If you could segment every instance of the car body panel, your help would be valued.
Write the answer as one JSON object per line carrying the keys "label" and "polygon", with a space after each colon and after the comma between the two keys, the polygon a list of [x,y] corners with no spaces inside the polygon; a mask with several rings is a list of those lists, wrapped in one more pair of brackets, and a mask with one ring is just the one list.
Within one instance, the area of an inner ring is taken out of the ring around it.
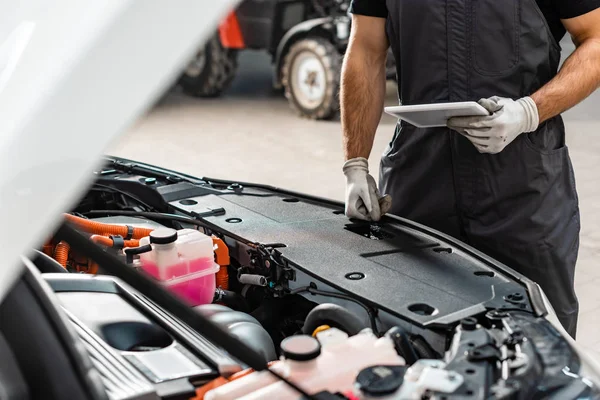
{"label": "car body panel", "polygon": [[[156,183],[143,188],[156,192],[175,209],[188,215],[199,215],[210,209],[222,207],[226,212],[220,216],[205,216],[205,220],[230,236],[249,243],[272,244],[285,263],[330,285],[343,293],[351,294],[391,314],[423,327],[446,327],[467,316],[495,307],[531,311],[540,317],[546,313],[537,285],[505,266],[489,258],[463,243],[413,222],[393,216],[387,216],[382,222],[375,224],[349,220],[343,215],[343,204],[260,185],[220,181],[207,178],[189,178],[189,183],[183,182],[173,185],[157,179]],[[182,176],[175,172],[124,159],[110,157],[101,183],[130,190],[147,176]],[[507,300],[507,296],[519,292],[525,301],[513,302]],[[131,171],[131,176],[109,173],[112,169]],[[150,195],[136,191],[138,197]],[[360,274],[360,279],[353,279],[352,274]]]}

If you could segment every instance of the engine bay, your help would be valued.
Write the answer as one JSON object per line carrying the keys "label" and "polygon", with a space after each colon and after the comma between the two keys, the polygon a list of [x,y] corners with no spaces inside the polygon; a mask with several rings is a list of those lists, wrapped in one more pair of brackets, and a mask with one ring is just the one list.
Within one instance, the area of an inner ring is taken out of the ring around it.
{"label": "engine bay", "polygon": [[254,370],[137,290],[105,272],[103,266],[66,241],[52,236],[31,258],[52,290],[99,371],[110,399],[298,399],[297,385],[314,399],[467,399],[598,398],[597,386],[581,376],[581,360],[547,316],[549,312],[538,285],[458,241],[409,221],[389,216],[377,224],[348,220],[343,214],[343,204],[264,186],[189,176],[111,157],[97,173],[94,184],[64,219],[104,251],[119,259],[127,268],[152,279],[198,313],[259,354],[277,375]]}

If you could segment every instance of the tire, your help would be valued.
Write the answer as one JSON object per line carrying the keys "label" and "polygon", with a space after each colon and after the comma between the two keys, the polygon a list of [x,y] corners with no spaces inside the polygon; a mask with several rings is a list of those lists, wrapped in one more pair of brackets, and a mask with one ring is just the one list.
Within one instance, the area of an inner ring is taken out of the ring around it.
{"label": "tire", "polygon": [[310,119],[325,120],[335,117],[339,111],[339,92],[342,57],[333,44],[323,38],[306,38],[298,41],[291,46],[285,57],[281,73],[282,81],[285,91],[285,95],[293,109],[302,116]]}
{"label": "tire", "polygon": [[224,48],[221,44],[218,35],[214,35],[205,46],[188,65],[180,79],[179,83],[186,94],[196,97],[216,97],[229,87],[237,72],[237,51]]}

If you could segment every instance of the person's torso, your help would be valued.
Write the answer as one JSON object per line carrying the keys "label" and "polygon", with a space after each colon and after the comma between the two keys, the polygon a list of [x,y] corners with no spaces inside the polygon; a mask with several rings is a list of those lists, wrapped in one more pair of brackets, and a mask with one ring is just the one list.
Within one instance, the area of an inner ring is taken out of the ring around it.
{"label": "person's torso", "polygon": [[536,0],[538,6],[542,12],[546,20],[554,38],[559,43],[566,33],[566,29],[562,23],[554,0]]}
{"label": "person's torso", "polygon": [[387,0],[388,15],[387,24],[387,34],[396,60],[400,99],[403,104],[411,104],[474,100],[495,96],[517,98],[532,94],[557,74],[560,57],[560,48],[538,3],[545,0]]}

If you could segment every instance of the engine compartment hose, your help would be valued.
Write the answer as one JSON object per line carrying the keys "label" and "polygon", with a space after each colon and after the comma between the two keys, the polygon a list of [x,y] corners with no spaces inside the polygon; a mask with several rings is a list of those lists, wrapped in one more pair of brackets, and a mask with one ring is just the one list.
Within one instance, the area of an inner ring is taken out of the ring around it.
{"label": "engine compartment hose", "polygon": [[214,303],[221,303],[229,307],[234,310],[246,313],[250,312],[249,306],[245,298],[236,292],[225,290],[221,288],[217,288],[215,292]]}
{"label": "engine compartment hose", "polygon": [[241,284],[265,287],[268,283],[267,278],[261,275],[246,274],[243,274],[239,275],[238,280]]}
{"label": "engine compartment hose", "polygon": [[133,239],[140,239],[149,235],[155,229],[116,225],[103,223],[94,221],[68,214],[64,214],[65,219],[80,230],[92,234],[107,236],[116,235],[124,237],[128,240]]}
{"label": "engine compartment hose", "polygon": [[126,256],[126,263],[128,264],[132,264],[134,260],[134,255],[137,255],[145,253],[152,251],[152,246],[150,244],[146,245],[137,247],[128,247],[123,250]]}
{"label": "engine compartment hose", "polygon": [[347,300],[353,302],[358,305],[365,309],[370,321],[371,328],[376,335],[380,335],[377,324],[376,315],[377,317],[377,310],[365,304],[352,296],[336,292],[326,291],[317,289],[316,285],[312,282],[309,286],[297,288],[288,292],[291,294],[299,294],[305,292],[315,295],[327,296]]}
{"label": "engine compartment hose", "polygon": [[406,331],[399,327],[394,327],[386,332],[385,336],[389,337],[394,343],[395,348],[398,354],[403,357],[407,364],[410,365],[414,364],[420,358],[416,351],[414,346],[410,341],[408,335]]}
{"label": "engine compartment hose", "polygon": [[323,325],[327,325],[331,327],[335,327],[345,332],[351,336],[355,335],[364,329],[369,327],[347,309],[336,304],[326,303],[317,306],[310,311],[307,316],[302,329],[302,332],[307,335],[312,335],[316,329]]}
{"label": "engine compartment hose", "polygon": [[52,258],[54,254],[54,246],[51,242],[47,242],[49,243],[44,244],[42,250],[42,252]]}
{"label": "engine compartment hose", "polygon": [[[93,235],[89,238],[95,243],[100,244],[107,247],[115,247],[115,240],[109,237],[98,235]],[[132,240],[123,240],[124,247],[139,247],[139,240],[135,239],[130,239]]]}
{"label": "engine compartment hose", "polygon": [[425,339],[419,336],[414,336],[409,339],[415,351],[420,358],[430,359],[439,358],[439,356],[429,345]]}
{"label": "engine compartment hose", "polygon": [[213,235],[212,237],[215,256],[215,261],[220,267],[220,268],[216,275],[216,286],[221,288],[225,290],[229,290],[229,275],[228,268],[230,264],[230,259],[229,250],[227,246],[223,240]]}
{"label": "engine compartment hose", "polygon": [[70,248],[69,244],[63,241],[60,241],[56,246],[54,252],[54,258],[62,267],[66,269],[67,267],[67,263],[69,256]]}

